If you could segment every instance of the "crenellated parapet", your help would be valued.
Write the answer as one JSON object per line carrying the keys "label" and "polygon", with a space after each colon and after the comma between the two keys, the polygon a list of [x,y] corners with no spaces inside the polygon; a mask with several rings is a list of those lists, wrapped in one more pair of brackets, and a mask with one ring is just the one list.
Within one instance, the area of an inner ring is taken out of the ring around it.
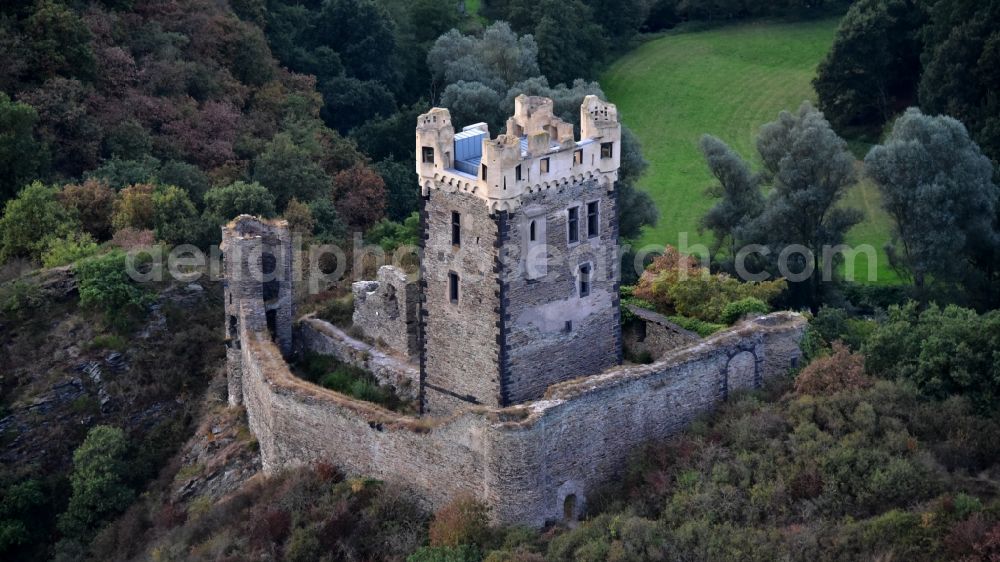
{"label": "crenellated parapet", "polygon": [[505,133],[491,139],[487,124],[472,124],[456,134],[447,109],[435,108],[419,117],[416,130],[417,171],[423,195],[432,189],[472,194],[484,200],[491,212],[518,209],[524,195],[594,179],[608,190],[613,190],[620,164],[621,129],[615,105],[602,101],[596,96],[587,96],[581,106],[581,134],[579,139],[574,138],[573,126],[554,115],[552,99],[521,95],[516,98],[514,114],[508,119]]}

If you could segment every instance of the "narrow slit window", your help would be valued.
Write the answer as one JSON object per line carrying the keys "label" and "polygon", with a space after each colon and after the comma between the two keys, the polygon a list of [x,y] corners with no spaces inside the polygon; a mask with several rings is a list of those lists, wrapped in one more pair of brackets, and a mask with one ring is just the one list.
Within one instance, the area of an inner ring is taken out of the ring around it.
{"label": "narrow slit window", "polygon": [[488,168],[486,164],[482,164],[481,167],[481,179],[486,180],[487,180],[487,178]]}
{"label": "narrow slit window", "polygon": [[515,167],[515,177],[516,181],[521,181],[522,179],[522,167],[520,164]]}
{"label": "narrow slit window", "polygon": [[573,243],[579,241],[579,207],[573,207],[568,210],[568,242]]}
{"label": "narrow slit window", "polygon": [[422,163],[434,163],[434,147],[422,147]]}
{"label": "narrow slit window", "polygon": [[577,149],[574,153],[574,165],[581,165],[583,162],[583,150],[581,149]]}
{"label": "narrow slit window", "polygon": [[459,299],[459,278],[458,274],[453,272],[449,272],[449,299],[451,303],[458,303]]}
{"label": "narrow slit window", "polygon": [[579,294],[580,298],[589,296],[591,279],[590,280],[591,269],[589,264],[582,264],[579,268]]}
{"label": "narrow slit window", "polygon": [[549,166],[550,162],[548,157],[547,157],[540,159],[540,173],[548,173],[549,171]]}
{"label": "narrow slit window", "polygon": [[606,142],[601,144],[601,159],[609,159],[613,157],[613,142]]}
{"label": "narrow slit window", "polygon": [[451,212],[451,237],[452,245],[457,246],[461,246],[461,215],[457,212]]}
{"label": "narrow slit window", "polygon": [[529,241],[534,242],[536,241],[536,221],[531,221],[529,225]]}
{"label": "narrow slit window", "polygon": [[588,238],[593,238],[599,236],[599,205],[597,201],[587,203],[587,230]]}

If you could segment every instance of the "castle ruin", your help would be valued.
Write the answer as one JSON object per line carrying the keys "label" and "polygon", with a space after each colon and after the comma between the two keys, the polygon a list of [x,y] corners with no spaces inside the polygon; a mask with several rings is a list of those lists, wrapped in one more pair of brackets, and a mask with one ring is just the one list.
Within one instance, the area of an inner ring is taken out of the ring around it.
{"label": "castle ruin", "polygon": [[[615,184],[620,161],[621,130],[615,106],[589,95],[580,107],[580,139],[574,139],[574,126],[554,116],[552,100],[519,95],[505,132],[492,139],[486,124],[471,125],[456,134],[447,109],[435,108],[419,117],[416,129],[416,166],[422,196],[420,276],[416,281],[390,265],[379,269],[376,280],[355,282],[353,327],[365,335],[357,337],[312,316],[293,322],[292,273],[296,266],[286,223],[240,216],[223,229],[227,350],[230,404],[244,406],[267,472],[311,461],[330,461],[351,473],[384,479],[407,487],[432,508],[462,495],[487,503],[496,522],[541,525],[551,521],[578,518],[585,508],[587,493],[621,473],[630,455],[643,444],[670,436],[737,390],[759,387],[766,378],[786,373],[797,362],[805,320],[797,314],[777,313],[750,320],[707,339],[663,330],[663,321],[651,315],[641,337],[657,359],[649,365],[623,365]],[[405,415],[312,384],[293,376],[286,361],[298,350],[327,354],[364,369],[417,404],[418,414]]]}

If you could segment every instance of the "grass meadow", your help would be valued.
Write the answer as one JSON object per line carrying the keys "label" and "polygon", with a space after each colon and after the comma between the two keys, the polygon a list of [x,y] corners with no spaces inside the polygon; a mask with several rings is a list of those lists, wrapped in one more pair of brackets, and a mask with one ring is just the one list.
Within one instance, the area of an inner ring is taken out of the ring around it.
{"label": "grass meadow", "polygon": [[[816,102],[811,80],[835,36],[837,18],[803,22],[755,22],[716,28],[675,30],[648,40],[615,62],[603,75],[600,83],[610,100],[617,104],[623,121],[640,137],[650,167],[640,186],[651,194],[661,214],[660,223],[644,232],[640,244],[678,244],[682,233],[687,233],[688,244],[710,242],[710,233],[698,234],[698,220],[713,202],[703,193],[712,180],[697,144],[702,133],[717,135],[745,157],[751,157],[758,165],[753,142],[759,126],[776,118],[781,109],[795,110],[804,99]],[[889,237],[888,219],[880,208],[877,188],[863,180],[847,196],[843,204],[862,209],[866,219],[849,233],[848,244],[870,244],[878,250],[877,284],[896,282],[882,247]],[[868,261],[856,259],[855,279],[868,281]],[[851,147],[861,156],[866,148],[855,143]]]}

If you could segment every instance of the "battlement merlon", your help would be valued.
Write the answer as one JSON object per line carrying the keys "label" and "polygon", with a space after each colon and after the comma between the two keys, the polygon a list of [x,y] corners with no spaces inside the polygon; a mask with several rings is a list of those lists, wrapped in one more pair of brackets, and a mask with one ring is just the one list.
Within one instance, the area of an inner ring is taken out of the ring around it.
{"label": "battlement merlon", "polygon": [[579,141],[574,139],[573,125],[554,116],[552,99],[521,95],[516,98],[514,115],[508,119],[505,133],[491,139],[487,124],[479,123],[468,126],[456,135],[448,109],[434,108],[419,117],[416,129],[416,169],[424,196],[431,189],[472,194],[484,200],[490,212],[519,208],[521,195],[593,178],[611,191],[618,177],[621,149],[621,130],[616,106],[592,95],[586,97],[581,105],[581,133]]}

